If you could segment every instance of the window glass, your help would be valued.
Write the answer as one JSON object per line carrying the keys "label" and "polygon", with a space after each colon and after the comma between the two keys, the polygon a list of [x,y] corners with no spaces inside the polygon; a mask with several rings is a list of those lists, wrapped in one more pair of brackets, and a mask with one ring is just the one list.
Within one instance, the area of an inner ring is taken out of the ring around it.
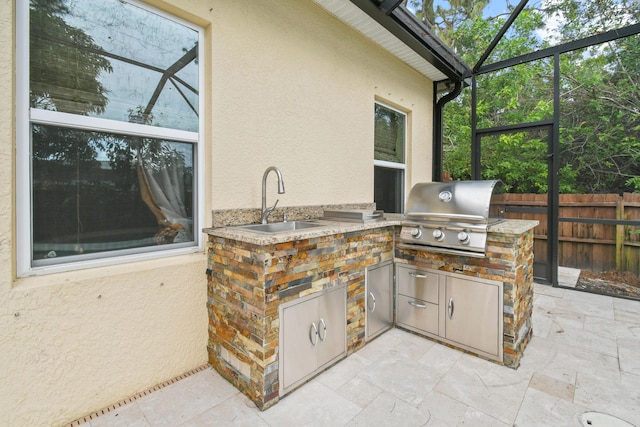
{"label": "window glass", "polygon": [[374,199],[377,209],[381,209],[386,212],[399,213],[403,212],[404,198],[405,144],[406,136],[406,114],[397,110],[379,103],[375,103],[374,115],[375,119],[374,142]]}
{"label": "window glass", "polygon": [[106,118],[119,121],[137,121],[158,126],[193,131],[198,131],[198,67],[197,58],[198,32],[190,28],[147,10],[119,0],[31,0],[30,21],[30,81],[31,107],[41,109]]}
{"label": "window glass", "polygon": [[375,103],[375,160],[380,160],[400,163],[404,163],[405,129],[406,115],[403,113],[380,104]]}
{"label": "window glass", "polygon": [[36,265],[46,260],[104,252],[193,241],[193,146],[185,143],[78,130],[54,126],[33,125],[33,258]]}
{"label": "window glass", "polygon": [[[30,197],[22,196],[21,206],[30,212],[28,227],[18,226],[25,237],[29,233],[30,248],[21,251],[21,257],[29,250],[30,263],[26,268],[170,249],[197,246],[197,167],[201,101],[198,95],[201,67],[198,60],[200,30],[160,12],[122,0],[29,0],[29,67],[28,89],[29,117],[25,119],[27,137],[18,141],[23,175],[30,183]],[[30,150],[23,149],[21,144],[30,144]]]}
{"label": "window glass", "polygon": [[377,209],[381,209],[390,213],[401,213],[403,210],[403,198],[402,198],[404,182],[404,171],[400,169],[395,169],[376,166],[374,169],[374,200]]}

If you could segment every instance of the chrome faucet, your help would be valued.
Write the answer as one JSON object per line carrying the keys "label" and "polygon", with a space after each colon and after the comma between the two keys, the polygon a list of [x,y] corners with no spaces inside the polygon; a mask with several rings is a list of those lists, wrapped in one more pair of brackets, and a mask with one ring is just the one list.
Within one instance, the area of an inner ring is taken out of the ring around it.
{"label": "chrome faucet", "polygon": [[267,179],[269,172],[273,171],[277,174],[278,182],[278,194],[285,194],[284,184],[281,172],[278,168],[274,166],[269,166],[264,173],[262,181],[262,207],[261,220],[262,224],[266,224],[269,216],[273,211],[276,207],[279,200],[277,200],[271,208],[267,208],[266,203],[266,185]]}

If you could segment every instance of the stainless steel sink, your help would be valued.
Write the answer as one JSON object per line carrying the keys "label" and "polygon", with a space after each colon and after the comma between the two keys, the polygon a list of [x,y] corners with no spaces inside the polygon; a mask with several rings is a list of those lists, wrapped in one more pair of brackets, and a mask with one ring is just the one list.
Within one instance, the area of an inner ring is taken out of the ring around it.
{"label": "stainless steel sink", "polygon": [[323,224],[310,222],[296,221],[290,221],[288,222],[284,222],[261,224],[255,224],[232,227],[235,228],[258,233],[271,234],[287,232],[323,226]]}

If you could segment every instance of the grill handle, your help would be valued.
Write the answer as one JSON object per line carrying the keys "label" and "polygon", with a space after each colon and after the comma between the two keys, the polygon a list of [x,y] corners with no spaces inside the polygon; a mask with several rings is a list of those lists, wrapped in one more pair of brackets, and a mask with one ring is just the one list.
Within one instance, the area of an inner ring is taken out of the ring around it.
{"label": "grill handle", "polygon": [[428,212],[407,212],[405,216],[409,219],[432,220],[443,220],[450,221],[454,220],[458,222],[467,221],[474,223],[487,223],[488,216],[463,214],[450,213]]}
{"label": "grill handle", "polygon": [[468,257],[482,258],[486,257],[484,252],[476,252],[457,250],[440,247],[432,247],[427,245],[423,245],[409,244],[400,243],[395,246],[400,249],[408,249],[422,251],[438,252],[443,253],[456,255],[460,255]]}

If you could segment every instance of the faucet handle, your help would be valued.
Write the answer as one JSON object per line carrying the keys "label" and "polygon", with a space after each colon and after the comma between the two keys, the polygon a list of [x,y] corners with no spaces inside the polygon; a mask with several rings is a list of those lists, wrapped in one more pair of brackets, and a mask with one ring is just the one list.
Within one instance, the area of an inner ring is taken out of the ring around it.
{"label": "faucet handle", "polygon": [[266,224],[268,222],[268,218],[270,214],[274,211],[279,201],[279,198],[274,204],[272,207],[267,208],[262,212],[261,221],[262,224]]}

